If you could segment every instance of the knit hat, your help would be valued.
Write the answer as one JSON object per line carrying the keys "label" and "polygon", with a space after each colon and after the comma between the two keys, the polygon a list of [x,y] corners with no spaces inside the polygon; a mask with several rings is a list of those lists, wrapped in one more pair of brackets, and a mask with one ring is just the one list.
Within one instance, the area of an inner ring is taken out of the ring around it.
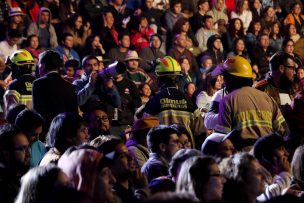
{"label": "knit hat", "polygon": [[24,15],[20,7],[14,7],[10,9],[9,12],[9,17],[11,17],[19,15]]}

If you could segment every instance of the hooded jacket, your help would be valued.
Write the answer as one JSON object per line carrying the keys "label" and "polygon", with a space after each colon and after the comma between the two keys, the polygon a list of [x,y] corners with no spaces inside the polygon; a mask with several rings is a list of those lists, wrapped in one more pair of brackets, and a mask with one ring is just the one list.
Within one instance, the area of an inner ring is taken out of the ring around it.
{"label": "hooded jacket", "polygon": [[49,17],[49,21],[47,27],[48,25],[48,30],[50,34],[50,39],[49,43],[51,48],[56,48],[58,45],[57,36],[55,30],[55,29],[51,23],[52,16],[51,12],[48,8],[44,7],[41,7],[39,13],[38,19],[37,22],[35,22],[31,23],[29,27],[27,32],[27,36],[33,35],[34,34],[40,37],[40,30],[41,30],[39,26],[41,23],[41,13],[45,11],[47,11],[48,12],[50,16]]}

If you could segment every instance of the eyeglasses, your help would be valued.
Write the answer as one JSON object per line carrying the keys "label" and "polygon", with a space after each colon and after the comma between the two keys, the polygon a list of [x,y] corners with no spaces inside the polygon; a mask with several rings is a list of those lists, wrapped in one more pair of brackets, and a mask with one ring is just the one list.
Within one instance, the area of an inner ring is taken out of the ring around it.
{"label": "eyeglasses", "polygon": [[16,151],[25,152],[30,152],[31,151],[31,147],[28,145],[21,145],[23,146],[19,146],[13,149]]}
{"label": "eyeglasses", "polygon": [[170,145],[176,145],[180,146],[180,144],[181,144],[179,140],[177,139],[178,140],[173,140],[168,143]]}
{"label": "eyeglasses", "polygon": [[292,69],[296,69],[296,66],[284,65],[284,67],[291,68]]}
{"label": "eyeglasses", "polygon": [[183,142],[179,142],[180,147],[183,148],[190,147],[191,145],[190,141],[187,140]]}
{"label": "eyeglasses", "polygon": [[96,120],[99,121],[109,121],[109,120],[108,116],[101,116],[103,117],[96,116]]}

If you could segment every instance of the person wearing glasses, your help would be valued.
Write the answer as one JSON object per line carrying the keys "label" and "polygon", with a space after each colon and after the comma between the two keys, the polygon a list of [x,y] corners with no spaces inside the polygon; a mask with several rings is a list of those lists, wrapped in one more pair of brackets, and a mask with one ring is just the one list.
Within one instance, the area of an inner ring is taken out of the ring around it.
{"label": "person wearing glasses", "polygon": [[275,100],[277,104],[281,107],[281,111],[286,119],[288,114],[291,108],[290,105],[295,95],[293,88],[293,84],[296,72],[295,73],[296,67],[295,58],[291,55],[285,52],[278,52],[272,56],[269,63],[270,69],[270,74],[263,80],[262,80],[255,85],[256,88],[265,92]]}
{"label": "person wearing glasses", "polygon": [[85,114],[85,118],[88,125],[89,130],[90,140],[92,140],[101,135],[111,135],[110,129],[111,127],[110,121],[107,112],[106,114],[106,110],[101,107],[98,107],[90,111]]}
{"label": "person wearing glasses", "polygon": [[194,156],[187,159],[181,166],[179,175],[177,180],[176,189],[177,193],[187,192],[194,195],[198,199],[203,203],[221,202],[223,196],[223,192],[224,184],[226,180],[220,171],[219,167],[214,158],[207,156],[204,157],[200,156]]}
{"label": "person wearing glasses", "polygon": [[0,202],[14,202],[19,190],[20,186],[20,180],[22,176],[29,170],[31,153],[29,140],[28,140],[27,136],[11,124],[5,124],[0,126]]}

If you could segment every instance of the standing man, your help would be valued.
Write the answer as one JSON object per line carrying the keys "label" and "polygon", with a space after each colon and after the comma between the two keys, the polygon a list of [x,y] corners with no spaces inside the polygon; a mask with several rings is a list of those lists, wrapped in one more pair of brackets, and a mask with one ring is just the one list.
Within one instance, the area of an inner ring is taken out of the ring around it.
{"label": "standing man", "polygon": [[59,69],[63,67],[63,62],[58,53],[52,50],[48,50],[39,55],[39,60],[38,65],[40,78],[35,80],[33,83],[33,90],[32,94],[33,98],[33,108],[45,118],[46,122],[47,130],[53,118],[59,114],[59,113],[68,112],[78,113],[78,109],[77,98],[73,85],[68,82],[61,77],[59,73]]}
{"label": "standing man", "polygon": [[229,94],[220,101],[218,119],[218,123],[214,130],[224,133],[228,133],[233,130],[238,130],[240,134],[241,139],[252,144],[260,137],[264,136],[273,132],[276,132],[281,135],[285,135],[288,130],[287,124],[276,102],[267,94],[252,87],[253,82],[252,77],[252,70],[251,66],[247,60],[240,56],[235,56],[225,61],[223,65],[218,67],[214,72],[222,73],[224,77],[226,89]]}

